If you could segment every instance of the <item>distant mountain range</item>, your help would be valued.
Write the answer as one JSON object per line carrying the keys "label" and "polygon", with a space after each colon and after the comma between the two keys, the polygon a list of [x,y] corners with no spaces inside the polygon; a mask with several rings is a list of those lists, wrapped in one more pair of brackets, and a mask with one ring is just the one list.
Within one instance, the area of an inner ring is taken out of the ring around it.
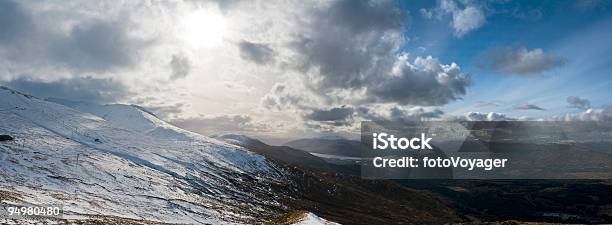
{"label": "distant mountain range", "polygon": [[259,140],[244,135],[230,134],[214,136],[211,137],[238,145],[246,148],[260,154],[277,163],[289,166],[299,166],[303,168],[317,170],[315,171],[330,172],[339,172],[359,176],[359,167],[355,165],[351,166],[344,166],[331,163],[325,158],[314,155],[306,151],[285,146],[273,146],[266,144]]}
{"label": "distant mountain range", "polygon": [[330,155],[352,157],[361,157],[361,151],[369,148],[363,145],[360,141],[355,140],[351,140],[340,138],[309,138],[307,139],[300,139],[288,142],[283,145],[313,153],[325,154]]}

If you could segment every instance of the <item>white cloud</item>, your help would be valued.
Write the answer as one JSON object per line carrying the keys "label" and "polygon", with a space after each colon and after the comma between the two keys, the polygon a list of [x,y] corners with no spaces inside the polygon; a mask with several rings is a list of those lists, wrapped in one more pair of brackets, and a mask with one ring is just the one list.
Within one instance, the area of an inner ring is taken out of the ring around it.
{"label": "white cloud", "polygon": [[473,6],[468,6],[461,10],[454,11],[452,17],[453,15],[452,25],[456,36],[461,37],[469,32],[478,28],[482,26],[486,22],[485,16],[483,11]]}
{"label": "white cloud", "polygon": [[450,25],[453,29],[455,36],[460,38],[468,33],[481,27],[486,23],[486,16],[482,6],[476,4],[472,1],[466,1],[459,3],[453,0],[440,0],[435,8],[430,10],[424,9],[420,9],[420,12],[423,17],[430,19],[435,18],[440,20],[449,15],[451,16]]}
{"label": "white cloud", "polygon": [[603,106],[605,107],[594,108],[590,108],[582,112],[578,113],[569,113],[563,116],[552,117],[553,120],[570,121],[585,121],[608,122],[612,122],[612,106]]}
{"label": "white cloud", "polygon": [[430,10],[424,8],[420,8],[422,9],[419,9],[420,14],[425,18],[430,19],[433,17],[433,12],[434,11]]}
{"label": "white cloud", "polygon": [[475,112],[469,112],[465,115],[465,119],[469,121],[502,121],[515,120],[515,119],[508,117],[504,114],[503,113],[491,112],[487,113]]}

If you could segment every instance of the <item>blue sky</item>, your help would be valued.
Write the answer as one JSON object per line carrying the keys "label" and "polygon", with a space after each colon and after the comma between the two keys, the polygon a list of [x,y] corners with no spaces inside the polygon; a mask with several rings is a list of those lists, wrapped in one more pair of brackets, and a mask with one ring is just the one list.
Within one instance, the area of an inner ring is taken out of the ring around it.
{"label": "blue sky", "polygon": [[[448,29],[451,17],[428,19],[419,13],[420,8],[431,9],[437,7],[439,2],[425,1],[409,2],[399,2],[403,10],[409,11],[412,21],[406,33],[410,40],[405,47],[414,55],[434,55],[444,63],[457,62],[465,72],[471,74],[473,82],[464,98],[444,106],[446,112],[462,114],[468,111],[492,111],[505,113],[512,116],[540,117],[577,111],[568,107],[567,96],[577,96],[590,100],[593,106],[609,104],[609,98],[612,94],[612,56],[612,16],[609,2],[591,2],[592,5],[579,5],[589,3],[574,1],[539,1],[484,2],[469,3],[482,6],[487,21],[479,27],[460,37],[455,36],[452,29]],[[501,47],[535,49],[540,48],[547,54],[551,54],[564,58],[567,62],[561,66],[537,73],[524,75],[510,75],[482,68],[482,53],[488,49]],[[535,104],[547,110],[514,110],[512,106],[526,103]],[[479,101],[495,101],[500,103],[498,107],[473,107]]]}

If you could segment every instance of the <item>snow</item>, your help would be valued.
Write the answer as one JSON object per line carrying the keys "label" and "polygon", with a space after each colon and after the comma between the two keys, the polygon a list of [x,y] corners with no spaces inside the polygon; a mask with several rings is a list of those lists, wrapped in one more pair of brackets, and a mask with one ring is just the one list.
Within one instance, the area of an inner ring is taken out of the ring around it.
{"label": "snow", "polygon": [[337,223],[328,221],[324,219],[319,217],[316,215],[312,213],[308,212],[309,213],[305,213],[304,217],[299,221],[295,223],[292,224],[294,225],[340,225]]}
{"label": "snow", "polygon": [[92,114],[102,118],[117,127],[143,133],[146,133],[152,136],[160,138],[168,138],[186,140],[201,137],[198,134],[173,126],[162,120],[150,112],[146,111],[142,108],[134,105],[114,104],[101,105],[87,102],[71,101],[62,99],[50,98],[49,101],[64,105],[79,111]]}
{"label": "snow", "polygon": [[[266,205],[280,205],[273,199],[268,199],[256,194],[267,188],[266,183],[282,183],[283,176],[276,167],[261,156],[240,147],[180,129],[137,107],[126,105],[77,104],[70,107],[19,93],[0,86],[0,133],[15,137],[14,141],[0,142],[0,190],[9,191],[20,197],[20,201],[4,202],[17,205],[30,204],[58,204],[63,205],[67,218],[78,218],[93,215],[102,215],[176,223],[207,223],[220,224],[247,221],[253,217],[244,210],[251,212],[267,212]],[[262,182],[255,186],[247,181]]]}
{"label": "snow", "polygon": [[210,137],[213,138],[224,141],[229,143],[234,144],[241,146],[260,145],[264,144],[264,143],[254,138],[245,135],[231,134],[227,134],[223,135],[214,135]]}

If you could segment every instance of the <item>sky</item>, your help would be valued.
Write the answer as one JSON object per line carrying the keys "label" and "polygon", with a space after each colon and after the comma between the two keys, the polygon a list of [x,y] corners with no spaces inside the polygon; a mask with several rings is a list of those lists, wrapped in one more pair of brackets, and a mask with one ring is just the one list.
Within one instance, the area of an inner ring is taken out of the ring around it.
{"label": "sky", "polygon": [[457,0],[422,1],[244,1],[23,1],[0,0],[0,84],[43,98],[51,97],[105,104],[112,103],[135,104],[146,108],[162,118],[178,126],[207,135],[230,133],[246,134],[275,142],[297,138],[335,134],[352,135],[359,131],[359,122],[366,120],[438,120],[457,119],[480,120],[612,120],[612,110],[608,96],[612,96],[612,2],[595,0],[567,1],[515,1],[505,0],[483,1]]}

